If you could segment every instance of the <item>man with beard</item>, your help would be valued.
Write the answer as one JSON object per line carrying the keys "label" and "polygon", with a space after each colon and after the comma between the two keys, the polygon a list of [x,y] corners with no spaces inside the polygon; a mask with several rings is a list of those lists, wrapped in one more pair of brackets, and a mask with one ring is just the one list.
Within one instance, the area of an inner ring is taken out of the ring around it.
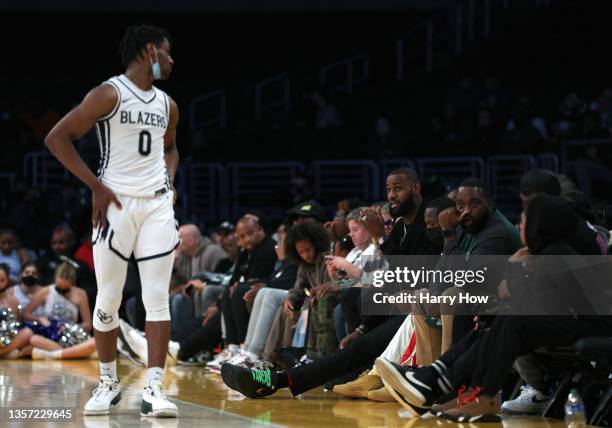
{"label": "man with beard", "polygon": [[[460,255],[465,254],[467,259],[471,255],[509,255],[518,249],[515,239],[516,231],[510,230],[505,223],[495,212],[486,189],[480,180],[474,178],[470,178],[463,181],[458,190],[456,198],[456,209],[445,209],[439,216],[439,221],[444,237],[444,255]],[[472,241],[467,247],[459,245],[466,234],[471,235]]]}
{"label": "man with beard", "polygon": [[389,237],[385,239],[384,226],[384,220],[379,208],[375,211],[371,209],[365,210],[362,214],[362,219],[372,237],[376,240],[382,253],[386,255],[417,255],[440,254],[440,247],[427,239],[425,231],[426,227],[424,219],[425,204],[421,195],[421,187],[419,177],[414,170],[406,168],[399,168],[390,173],[386,181],[387,198],[390,205],[390,213],[392,217],[397,219]]}
{"label": "man with beard", "polygon": [[[471,288],[479,294],[496,294],[496,290],[505,273],[505,258],[487,258],[486,263],[484,259],[479,256],[513,255],[518,249],[515,238],[516,230],[512,229],[496,214],[487,191],[481,181],[475,178],[470,178],[463,181],[458,189],[456,200],[456,208],[445,209],[439,216],[439,224],[442,229],[444,238],[443,256],[454,256],[452,263],[455,271],[477,271],[486,268],[486,282],[478,285],[478,289]],[[457,315],[451,318],[444,328],[452,328],[453,343],[473,328],[473,316],[469,313],[477,309],[463,305],[455,305],[455,310],[467,315]],[[463,289],[457,287],[452,287],[443,294],[457,293]]]}

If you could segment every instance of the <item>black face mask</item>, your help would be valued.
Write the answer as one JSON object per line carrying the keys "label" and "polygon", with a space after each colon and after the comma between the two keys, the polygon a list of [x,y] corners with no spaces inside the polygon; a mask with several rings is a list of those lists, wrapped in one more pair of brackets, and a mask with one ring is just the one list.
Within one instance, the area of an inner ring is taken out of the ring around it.
{"label": "black face mask", "polygon": [[59,294],[64,295],[66,295],[69,291],[70,293],[71,288],[58,288],[56,285],[55,289]]}
{"label": "black face mask", "polygon": [[21,281],[25,286],[29,287],[33,286],[37,284],[38,280],[35,276],[29,275],[27,276],[22,276]]}
{"label": "black face mask", "polygon": [[427,228],[425,232],[427,239],[433,244],[438,247],[439,246],[441,250],[444,244],[444,240],[441,227],[436,227],[434,228]]}

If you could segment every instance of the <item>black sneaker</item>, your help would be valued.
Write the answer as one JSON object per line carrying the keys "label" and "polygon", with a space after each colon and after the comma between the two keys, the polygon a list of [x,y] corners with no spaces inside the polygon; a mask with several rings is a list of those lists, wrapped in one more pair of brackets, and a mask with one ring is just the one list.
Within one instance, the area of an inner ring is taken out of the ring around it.
{"label": "black sneaker", "polygon": [[385,383],[386,388],[396,401],[412,414],[413,417],[417,418],[427,413],[429,409],[423,407],[419,407],[408,402],[403,395]]}
{"label": "black sneaker", "polygon": [[412,370],[379,357],[375,364],[378,373],[385,384],[402,396],[402,399],[414,406],[427,409],[431,407],[436,400],[445,393],[449,392],[452,389],[446,385],[446,381],[438,372],[433,366],[427,366]]}
{"label": "black sneaker", "polygon": [[259,370],[251,369],[226,363],[221,366],[221,375],[224,382],[228,387],[241,393],[247,397],[252,398],[262,398],[273,394],[277,391],[272,383],[272,374],[271,370]]}

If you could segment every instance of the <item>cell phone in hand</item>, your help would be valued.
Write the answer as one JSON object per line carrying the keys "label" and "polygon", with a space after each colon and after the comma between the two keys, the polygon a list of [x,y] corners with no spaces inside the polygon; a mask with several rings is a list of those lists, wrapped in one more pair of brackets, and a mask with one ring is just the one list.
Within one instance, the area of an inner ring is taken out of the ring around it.
{"label": "cell phone in hand", "polygon": [[191,296],[193,294],[194,290],[194,285],[190,283],[185,288],[185,294],[189,296]]}

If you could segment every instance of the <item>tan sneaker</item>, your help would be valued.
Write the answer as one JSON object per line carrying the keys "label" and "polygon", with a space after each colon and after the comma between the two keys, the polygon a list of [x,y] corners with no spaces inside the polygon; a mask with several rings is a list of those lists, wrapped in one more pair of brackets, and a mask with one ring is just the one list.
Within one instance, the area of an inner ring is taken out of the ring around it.
{"label": "tan sneaker", "polygon": [[382,386],[384,387],[378,389],[369,391],[366,397],[370,400],[380,402],[392,402],[396,401],[393,396],[389,392],[385,386]]}
{"label": "tan sneaker", "polygon": [[462,404],[462,400],[466,399],[472,392],[471,388],[468,389],[464,384],[458,391],[456,397],[453,398],[441,404],[435,404],[431,406],[430,412],[437,417],[441,417],[443,413],[444,413]]}
{"label": "tan sneaker", "polygon": [[469,396],[465,397],[461,400],[460,405],[448,410],[441,416],[455,422],[501,422],[501,410],[497,394],[492,397],[484,395],[480,395],[480,388],[474,388]]}
{"label": "tan sneaker", "polygon": [[368,392],[379,389],[384,386],[380,377],[376,374],[372,375],[371,372],[364,372],[356,380],[343,384],[334,386],[332,391],[345,397],[354,398],[368,398]]}

